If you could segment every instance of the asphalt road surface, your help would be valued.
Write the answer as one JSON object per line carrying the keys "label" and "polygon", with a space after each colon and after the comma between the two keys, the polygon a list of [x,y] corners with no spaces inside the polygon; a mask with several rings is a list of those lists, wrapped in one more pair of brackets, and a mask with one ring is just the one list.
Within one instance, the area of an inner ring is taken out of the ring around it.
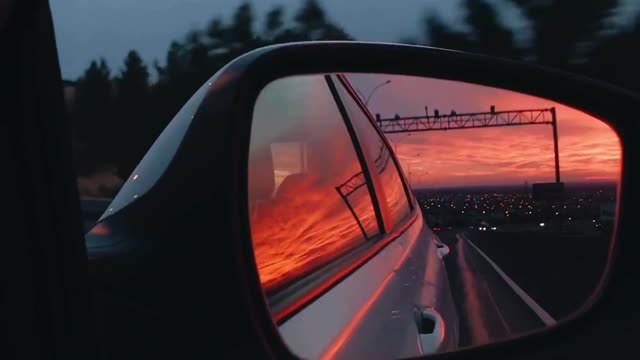
{"label": "asphalt road surface", "polygon": [[555,318],[562,319],[575,313],[593,293],[603,274],[610,245],[610,237],[605,234],[593,232],[589,234],[569,234],[536,232],[508,233],[480,231],[467,234],[468,238],[490,258],[522,288]]}
{"label": "asphalt road surface", "polygon": [[438,233],[441,240],[451,248],[451,252],[445,259],[451,285],[461,322],[460,345],[466,346],[492,342],[543,328],[567,317],[576,312],[592,294],[603,273],[610,239],[604,234],[593,233],[589,235],[546,232],[507,232],[450,230]]}

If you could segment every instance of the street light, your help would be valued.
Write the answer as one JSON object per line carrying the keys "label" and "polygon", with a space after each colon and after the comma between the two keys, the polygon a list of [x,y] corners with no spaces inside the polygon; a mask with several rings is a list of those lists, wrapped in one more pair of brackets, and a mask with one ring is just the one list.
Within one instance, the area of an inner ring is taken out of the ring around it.
{"label": "street light", "polygon": [[368,106],[368,103],[372,96],[375,92],[375,91],[381,87],[390,83],[392,81],[390,80],[386,80],[386,81],[378,85],[373,89],[372,90],[367,98],[364,104]]}
{"label": "street light", "polygon": [[390,83],[391,81],[392,80],[387,80],[384,82],[379,84],[375,87],[373,88],[369,94],[366,98],[360,90],[357,90],[360,94],[363,99],[365,99],[365,105],[369,106],[368,105],[368,103],[375,91],[381,87]]}

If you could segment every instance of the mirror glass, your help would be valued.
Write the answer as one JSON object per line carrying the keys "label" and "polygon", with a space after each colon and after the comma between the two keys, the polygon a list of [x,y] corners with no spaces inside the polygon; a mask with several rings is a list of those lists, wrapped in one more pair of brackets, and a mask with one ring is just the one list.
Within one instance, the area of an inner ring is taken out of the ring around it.
{"label": "mirror glass", "polygon": [[395,359],[450,351],[495,342],[540,330],[572,317],[587,306],[604,273],[614,226],[617,188],[621,169],[621,149],[617,135],[604,121],[553,101],[503,89],[438,79],[379,74],[318,74],[281,78],[267,85],[258,96],[254,107],[248,171],[250,222],[256,263],[267,302],[284,341],[295,354],[304,358]]}

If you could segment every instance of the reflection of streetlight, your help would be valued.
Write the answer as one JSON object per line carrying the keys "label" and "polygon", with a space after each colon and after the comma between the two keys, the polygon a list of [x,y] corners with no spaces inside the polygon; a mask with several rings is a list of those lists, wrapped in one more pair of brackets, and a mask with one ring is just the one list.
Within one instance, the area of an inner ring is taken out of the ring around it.
{"label": "reflection of streetlight", "polygon": [[365,102],[365,106],[366,104],[368,107],[368,103],[375,91],[381,87],[390,83],[392,81],[390,80],[386,80],[386,81],[380,84],[373,88],[369,94],[369,96],[365,97],[361,91],[359,90],[357,90],[358,92],[364,100],[366,98]]}

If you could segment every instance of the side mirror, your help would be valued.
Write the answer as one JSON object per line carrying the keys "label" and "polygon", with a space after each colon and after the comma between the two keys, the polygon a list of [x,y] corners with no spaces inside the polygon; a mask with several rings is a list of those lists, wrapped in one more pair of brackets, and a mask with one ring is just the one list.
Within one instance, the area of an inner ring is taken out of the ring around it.
{"label": "side mirror", "polygon": [[[396,358],[455,351],[463,348],[501,342],[560,327],[586,313],[600,294],[612,258],[625,171],[621,152],[626,144],[621,136],[640,101],[634,94],[581,77],[519,63],[470,54],[417,46],[346,42],[313,42],[266,47],[241,56],[222,69],[199,92],[199,105],[182,114],[179,137],[161,136],[172,145],[154,144],[155,149],[170,149],[160,157],[149,152],[139,167],[145,185],[138,194],[131,178],[115,200],[119,209],[102,217],[103,221],[130,225],[144,241],[154,241],[150,259],[175,259],[171,284],[183,289],[182,279],[204,284],[212,282],[208,274],[232,274],[220,280],[226,290],[223,309],[251,308],[245,321],[255,321],[276,353],[312,358]],[[219,322],[220,313],[205,306],[219,297],[202,289],[184,316]],[[176,235],[182,247],[199,250],[194,259],[175,249]],[[229,257],[232,268],[216,264],[215,257]],[[377,89],[363,100],[356,90]],[[443,246],[432,241],[436,227]],[[216,241],[201,239],[208,229]],[[602,229],[603,213],[612,225]],[[439,219],[432,228],[426,218]],[[426,309],[417,318],[415,309]],[[148,177],[143,169],[154,169]]]}
{"label": "side mirror", "polygon": [[[307,179],[293,182],[287,199],[275,195],[265,202],[265,211],[250,217],[251,235],[256,264],[271,314],[286,345],[297,355],[310,358],[330,356],[353,358],[384,351],[391,358],[452,351],[464,347],[500,341],[518,335],[508,330],[515,327],[522,333],[546,329],[573,317],[587,304],[603,276],[613,233],[598,231],[599,207],[616,200],[620,171],[621,149],[616,131],[605,122],[548,95],[530,81],[512,82],[499,75],[500,82],[471,71],[468,66],[480,67],[476,59],[466,62],[461,54],[441,53],[429,56],[431,49],[397,46],[381,46],[375,58],[381,61],[309,66],[274,76],[260,90],[254,103],[249,151],[249,181],[253,178],[254,151],[287,143],[304,143],[286,154],[272,152],[275,177],[283,176],[282,186],[292,177]],[[373,45],[341,43],[283,47],[283,52],[293,65],[296,56],[322,48],[340,58],[349,52],[357,59],[365,59]],[[413,325],[408,315],[411,303],[433,309],[444,326]],[[423,61],[435,61],[401,70],[382,61],[395,53],[395,61],[421,53]],[[568,265],[565,251],[583,246],[592,263]],[[390,248],[378,249],[396,241],[405,241],[411,262]],[[425,281],[404,286],[402,276],[389,277],[393,268]],[[480,299],[491,296],[497,307],[481,300],[477,308],[466,307],[470,297]],[[421,341],[411,350],[403,342],[410,336],[439,341]],[[439,233],[444,245],[435,247],[428,232]],[[394,338],[394,327],[417,328]],[[461,65],[457,71],[439,61],[446,58]],[[463,256],[447,256],[446,264],[433,260],[455,251]],[[468,289],[483,282],[487,287],[470,294]],[[399,312],[392,321],[377,314]],[[474,269],[472,278],[461,277],[470,267]],[[514,298],[499,293],[503,290],[520,294]],[[469,333],[469,339],[460,339],[459,332]],[[379,273],[383,258],[388,269]],[[425,194],[428,199],[416,200],[416,194]],[[436,220],[423,226],[428,215]],[[503,314],[499,308],[511,308],[511,313]],[[385,337],[387,341],[378,343],[371,339]],[[470,232],[466,225],[480,223]],[[492,328],[488,334],[476,328]],[[503,318],[504,326],[494,326]],[[453,231],[441,232],[451,225]],[[574,281],[584,285],[568,286]],[[435,284],[433,289],[421,284]]]}

